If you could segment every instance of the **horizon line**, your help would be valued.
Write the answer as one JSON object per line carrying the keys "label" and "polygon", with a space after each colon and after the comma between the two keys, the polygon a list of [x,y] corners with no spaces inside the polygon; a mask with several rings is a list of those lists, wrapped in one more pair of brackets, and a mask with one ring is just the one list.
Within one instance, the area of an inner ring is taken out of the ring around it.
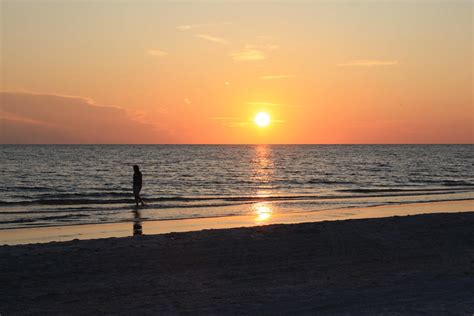
{"label": "horizon line", "polygon": [[331,146],[338,145],[359,145],[363,146],[374,145],[474,145],[474,143],[0,143],[0,146],[46,146],[50,145],[65,146],[86,146],[90,145],[101,146],[99,145],[108,146],[129,146],[133,145],[144,146],[210,146],[244,146],[267,145],[280,145],[287,146],[296,145],[294,146],[303,145],[327,145]]}

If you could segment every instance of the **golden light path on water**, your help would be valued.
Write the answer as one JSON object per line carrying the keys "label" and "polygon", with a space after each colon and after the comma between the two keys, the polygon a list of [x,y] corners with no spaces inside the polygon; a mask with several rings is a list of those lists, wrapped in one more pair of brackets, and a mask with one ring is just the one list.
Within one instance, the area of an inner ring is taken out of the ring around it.
{"label": "golden light path on water", "polygon": [[253,206],[255,217],[255,222],[260,223],[264,222],[270,219],[272,215],[273,212],[268,203],[262,202],[263,203],[258,203],[254,205]]}
{"label": "golden light path on water", "polygon": [[[255,148],[255,152],[252,161],[253,166],[252,171],[252,180],[259,184],[258,188],[255,193],[256,196],[264,198],[265,197],[271,195],[271,181],[274,174],[274,163],[272,159],[272,155],[271,148],[267,145],[257,145]],[[264,223],[271,218],[273,211],[271,207],[271,203],[265,202],[260,202],[252,205],[252,210],[255,217],[255,223]]]}

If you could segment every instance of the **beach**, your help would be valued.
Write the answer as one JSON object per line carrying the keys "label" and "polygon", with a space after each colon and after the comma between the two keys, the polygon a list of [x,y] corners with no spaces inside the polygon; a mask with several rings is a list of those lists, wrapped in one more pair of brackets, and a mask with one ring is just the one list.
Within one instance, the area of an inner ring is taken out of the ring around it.
{"label": "beach", "polygon": [[1,282],[0,313],[5,315],[18,314],[158,314],[313,314],[330,315],[365,314],[401,315],[414,314],[472,315],[474,306],[474,212],[462,212],[316,222],[312,223],[265,225],[245,228],[213,229],[191,232],[89,240],[80,240],[0,247],[0,278]]}
{"label": "beach", "polygon": [[414,0],[225,0],[87,0],[0,0],[1,17],[0,164],[0,316],[21,315],[420,315],[474,315],[474,205],[473,0],[444,1]]}

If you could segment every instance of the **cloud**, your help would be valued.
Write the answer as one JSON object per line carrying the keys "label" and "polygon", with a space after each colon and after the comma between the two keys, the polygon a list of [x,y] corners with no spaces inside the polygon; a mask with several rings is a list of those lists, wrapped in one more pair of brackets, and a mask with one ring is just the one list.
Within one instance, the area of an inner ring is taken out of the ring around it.
{"label": "cloud", "polygon": [[262,60],[266,59],[266,53],[264,52],[269,52],[275,50],[279,48],[279,46],[275,44],[246,44],[243,50],[229,53],[229,55],[233,60],[238,61],[255,61]]}
{"label": "cloud", "polygon": [[163,129],[159,129],[156,125],[148,123],[142,113],[127,110],[119,107],[98,105],[89,99],[75,96],[71,96],[48,94],[38,94],[22,92],[0,92],[0,143],[118,143],[153,143],[172,142],[168,132]]}
{"label": "cloud", "polygon": [[187,105],[191,104],[191,102],[189,98],[185,97],[183,101],[187,104],[189,104]]}
{"label": "cloud", "polygon": [[363,66],[367,67],[378,66],[385,66],[398,65],[398,60],[354,60],[347,63],[341,63],[336,65],[342,67],[349,66]]}
{"label": "cloud", "polygon": [[263,80],[273,80],[286,79],[296,77],[293,75],[267,75],[259,77],[261,78],[259,79]]}
{"label": "cloud", "polygon": [[257,101],[253,102],[245,102],[246,106],[247,105],[258,107],[280,107],[295,108],[299,108],[303,107],[302,105],[294,104],[286,104],[278,103],[266,102]]}
{"label": "cloud", "polygon": [[225,126],[229,127],[240,127],[249,125],[249,123],[247,122],[238,122],[234,123],[230,123]]}
{"label": "cloud", "polygon": [[240,127],[245,126],[250,124],[247,122],[242,121],[242,119],[238,117],[231,117],[225,116],[221,116],[219,117],[212,117],[209,119],[214,120],[221,121],[223,126],[228,127]]}
{"label": "cloud", "polygon": [[253,61],[264,60],[266,57],[264,52],[260,50],[256,49],[252,49],[246,48],[244,50],[236,52],[229,53],[229,56],[235,61]]}
{"label": "cloud", "polygon": [[167,55],[169,54],[161,50],[155,49],[151,49],[147,51],[148,54],[156,57],[162,57]]}
{"label": "cloud", "polygon": [[275,50],[279,48],[279,45],[273,44],[246,44],[245,47],[247,49],[253,49],[266,50],[270,51]]}
{"label": "cloud", "polygon": [[240,118],[236,117],[231,117],[221,116],[219,117],[212,117],[209,119],[216,120],[222,120],[226,121],[231,120],[240,120]]}
{"label": "cloud", "polygon": [[228,22],[224,22],[220,23],[212,23],[196,24],[192,24],[180,25],[175,28],[181,31],[186,31],[199,28],[211,27],[216,26],[225,25],[229,25],[232,23]]}
{"label": "cloud", "polygon": [[195,25],[180,25],[176,27],[178,30],[185,31],[192,29],[197,28],[204,26],[204,25],[200,24],[202,25],[197,24]]}
{"label": "cloud", "polygon": [[244,104],[255,106],[269,106],[273,107],[276,106],[282,106],[283,104],[274,103],[266,102],[247,102]]}
{"label": "cloud", "polygon": [[222,38],[217,37],[206,34],[197,34],[196,37],[212,42],[217,43],[223,45],[227,45],[228,43],[228,41]]}
{"label": "cloud", "polygon": [[[221,116],[219,117],[212,117],[209,119],[214,120],[221,121],[221,124],[226,127],[230,127],[231,128],[248,126],[249,125],[254,124],[252,119],[246,121],[239,117],[233,117]],[[276,120],[272,119],[270,123],[285,123],[285,121],[283,120]]]}

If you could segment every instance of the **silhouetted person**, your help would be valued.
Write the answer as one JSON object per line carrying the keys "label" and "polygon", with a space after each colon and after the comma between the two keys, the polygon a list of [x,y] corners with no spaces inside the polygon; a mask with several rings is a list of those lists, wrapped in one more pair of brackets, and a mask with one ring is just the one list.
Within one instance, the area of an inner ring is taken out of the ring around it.
{"label": "silhouetted person", "polygon": [[140,196],[140,192],[142,187],[142,174],[139,169],[138,165],[134,165],[133,168],[134,168],[133,183],[133,191],[135,199],[136,205],[137,206],[138,206],[140,202],[142,206],[144,206],[144,202]]}

